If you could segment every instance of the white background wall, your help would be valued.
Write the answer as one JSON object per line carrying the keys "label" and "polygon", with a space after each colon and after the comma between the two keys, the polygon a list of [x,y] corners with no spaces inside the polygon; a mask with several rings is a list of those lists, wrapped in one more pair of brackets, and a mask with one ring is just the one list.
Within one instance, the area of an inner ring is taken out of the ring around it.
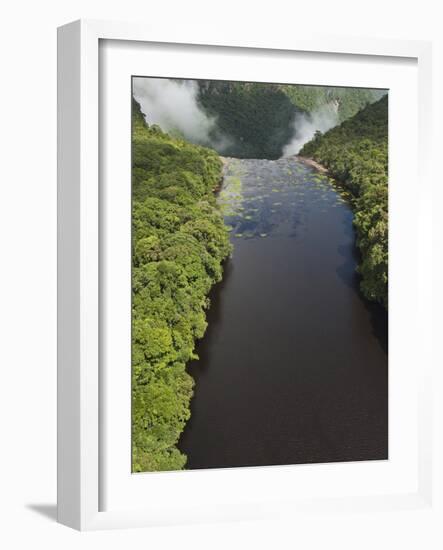
{"label": "white background wall", "polygon": [[[443,20],[436,1],[396,2],[385,0],[319,0],[304,2],[223,0],[219,2],[192,0],[160,2],[129,0],[14,1],[2,8],[1,48],[0,125],[2,140],[0,188],[0,240],[2,264],[0,269],[1,355],[0,418],[2,423],[0,461],[0,545],[4,548],[96,548],[99,544],[111,548],[236,548],[319,548],[319,534],[329,532],[330,548],[403,548],[442,548],[442,529],[436,530],[424,515],[407,512],[369,517],[358,515],[351,517],[294,518],[292,524],[275,521],[80,534],[54,523],[56,487],[56,182],[56,27],[79,17],[144,21],[164,27],[188,26],[190,31],[204,25],[210,38],[211,28],[224,29],[227,36],[260,29],[264,36],[278,35],[281,31],[297,33],[297,28],[311,26],[315,32],[356,36],[390,37],[435,40],[434,97],[443,100]],[[441,135],[442,111],[436,100],[434,108],[435,118],[436,156],[441,157]],[[443,250],[442,234],[441,230],[436,237],[438,249]],[[442,281],[441,262],[435,278]],[[441,171],[434,176],[441,181]]]}

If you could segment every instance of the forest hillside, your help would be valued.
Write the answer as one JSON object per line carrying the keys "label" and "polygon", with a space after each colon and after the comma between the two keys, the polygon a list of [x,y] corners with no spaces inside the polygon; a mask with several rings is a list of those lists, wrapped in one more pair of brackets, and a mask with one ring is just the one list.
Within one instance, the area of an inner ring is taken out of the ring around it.
{"label": "forest hillside", "polygon": [[319,131],[313,140],[306,144],[300,151],[300,155],[312,158],[326,167],[332,176],[340,182],[352,193],[355,212],[354,224],[357,232],[357,244],[361,253],[359,271],[362,277],[361,289],[366,298],[380,302],[387,308],[388,304],[388,96],[386,95],[376,103],[369,105],[350,119],[322,135]]}
{"label": "forest hillside", "polygon": [[193,381],[185,368],[187,362],[195,357],[194,349],[196,340],[202,337],[206,329],[206,310],[209,305],[208,294],[213,284],[222,278],[222,262],[230,252],[228,233],[215,200],[214,191],[222,178],[222,163],[214,151],[169,136],[158,127],[147,125],[137,102],[133,99],[132,172],[133,199],[132,212],[132,286],[132,419],[133,471],[177,470],[184,467],[187,458],[175,446],[190,414],[189,405],[193,390]]}
{"label": "forest hillside", "polygon": [[[368,104],[378,100],[384,92],[379,90],[310,86],[216,81],[199,81],[198,101],[208,115],[215,117],[217,123],[214,133],[213,147],[225,155],[241,158],[261,158],[276,159],[282,156],[286,145],[297,135],[303,142],[303,134],[313,125],[324,129],[328,129],[354,115]],[[219,136],[227,136],[230,140],[220,151],[216,144]]]}

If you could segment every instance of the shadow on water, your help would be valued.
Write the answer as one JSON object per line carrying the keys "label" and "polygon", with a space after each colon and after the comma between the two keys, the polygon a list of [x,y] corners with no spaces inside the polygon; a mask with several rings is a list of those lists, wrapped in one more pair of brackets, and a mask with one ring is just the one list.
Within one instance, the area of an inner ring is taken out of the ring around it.
{"label": "shadow on water", "polygon": [[[199,359],[191,361],[187,366],[187,370],[192,377],[208,368],[209,364],[209,356],[211,348],[211,342],[214,335],[218,330],[223,320],[222,316],[223,310],[221,306],[224,290],[229,286],[229,282],[234,270],[234,265],[231,257],[224,262],[223,271],[223,279],[213,287],[209,295],[210,302],[210,306],[206,316],[208,325],[203,339],[197,343],[195,351]],[[191,405],[191,418],[188,424],[192,421],[192,400]],[[195,387],[194,392],[199,390]]]}
{"label": "shadow on water", "polygon": [[351,208],[348,204],[346,207],[348,211],[341,223],[342,230],[347,242],[336,247],[339,255],[345,261],[337,267],[336,272],[344,284],[354,291],[360,294],[359,289],[360,281],[360,277],[356,270],[356,267],[360,260],[360,255],[355,243],[356,236],[352,221],[353,217]]}
{"label": "shadow on water", "polygon": [[385,354],[388,355],[388,313],[381,304],[368,302],[363,296],[362,300],[369,314],[373,333]]}
{"label": "shadow on water", "polygon": [[343,222],[343,226],[345,234],[350,241],[346,244],[342,244],[337,247],[337,252],[344,260],[342,264],[337,267],[336,272],[343,283],[349,288],[356,293],[369,314],[373,333],[385,354],[388,355],[388,313],[384,307],[380,304],[368,301],[363,294],[360,287],[361,283],[361,277],[356,268],[361,262],[361,255],[359,250],[356,245],[356,234],[352,223],[350,224],[346,218]]}
{"label": "shadow on water", "polygon": [[345,261],[336,268],[336,272],[340,279],[347,287],[360,294],[359,290],[360,276],[356,270],[356,266],[358,261],[358,254],[355,246],[351,246],[347,244],[345,245],[340,245],[336,248],[338,253],[343,259]]}

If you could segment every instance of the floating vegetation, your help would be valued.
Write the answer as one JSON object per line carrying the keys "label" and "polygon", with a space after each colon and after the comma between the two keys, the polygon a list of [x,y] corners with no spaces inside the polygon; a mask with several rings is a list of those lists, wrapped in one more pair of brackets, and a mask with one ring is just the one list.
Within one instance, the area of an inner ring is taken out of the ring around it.
{"label": "floating vegetation", "polygon": [[236,214],[238,210],[242,208],[241,205],[243,198],[242,182],[239,177],[230,175],[225,177],[223,185],[218,197],[218,202],[224,216],[231,216]]}
{"label": "floating vegetation", "polygon": [[[323,216],[333,208],[343,208],[343,204],[349,200],[343,189],[332,178],[301,167],[298,162],[292,160],[271,162],[258,160],[242,160],[234,163],[233,170],[229,167],[218,199],[232,238],[238,238],[244,240],[266,238],[286,230],[287,223],[299,223],[294,220],[314,212]],[[265,223],[272,218],[272,226]],[[274,193],[279,193],[278,198]]]}

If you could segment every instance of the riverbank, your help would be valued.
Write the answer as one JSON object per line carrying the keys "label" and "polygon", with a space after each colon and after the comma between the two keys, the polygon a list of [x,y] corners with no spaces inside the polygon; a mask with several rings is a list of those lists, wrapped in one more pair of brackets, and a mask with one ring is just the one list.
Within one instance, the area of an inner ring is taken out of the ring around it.
{"label": "riverbank", "polygon": [[297,155],[295,155],[291,158],[294,158],[305,164],[314,168],[318,171],[323,174],[327,174],[329,173],[327,168],[316,161],[314,159]]}
{"label": "riverbank", "polygon": [[132,241],[133,245],[132,270],[132,472],[179,470],[185,466],[186,457],[176,446],[184,427],[190,416],[190,403],[193,393],[194,382],[186,369],[188,362],[195,358],[194,349],[197,341],[205,335],[208,295],[213,285],[222,279],[222,263],[231,251],[229,236],[213,191],[222,178],[222,164],[216,152],[173,137],[146,123],[138,103],[133,101],[132,163]]}
{"label": "riverbank", "polygon": [[329,174],[352,193],[355,214],[354,222],[357,232],[357,245],[361,252],[362,259],[359,266],[359,272],[362,276],[361,289],[367,299],[381,303],[387,308],[388,302],[388,97],[384,96],[379,102],[369,105],[355,116],[322,135],[318,135],[300,150],[302,158],[314,158],[319,160],[328,168]]}
{"label": "riverbank", "polygon": [[225,176],[227,169],[229,159],[230,158],[219,155],[219,161],[220,159],[222,165],[219,179],[216,185],[214,186],[213,191],[214,195],[217,196],[221,190],[221,189],[223,185]]}

